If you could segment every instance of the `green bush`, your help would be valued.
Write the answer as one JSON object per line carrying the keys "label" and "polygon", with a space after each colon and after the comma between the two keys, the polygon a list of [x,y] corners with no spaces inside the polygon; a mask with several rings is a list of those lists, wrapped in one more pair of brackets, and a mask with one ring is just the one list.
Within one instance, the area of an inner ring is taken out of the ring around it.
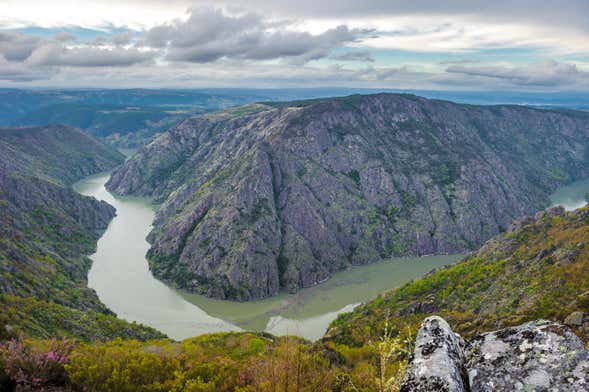
{"label": "green bush", "polygon": [[83,391],[111,391],[115,392],[152,391],[168,391],[172,389],[176,371],[179,367],[179,359],[174,353],[167,350],[165,346],[148,345],[144,347],[137,341],[125,341],[118,339],[102,344],[82,344],[72,355],[66,369],[72,385],[77,389]]}

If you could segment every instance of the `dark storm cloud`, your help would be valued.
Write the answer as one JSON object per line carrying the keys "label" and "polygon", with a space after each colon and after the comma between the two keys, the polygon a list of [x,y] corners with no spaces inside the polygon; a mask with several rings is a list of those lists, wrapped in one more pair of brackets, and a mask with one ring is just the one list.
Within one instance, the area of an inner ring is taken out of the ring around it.
{"label": "dark storm cloud", "polygon": [[259,15],[250,13],[238,16],[231,16],[218,9],[205,8],[192,11],[188,20],[176,22],[152,28],[146,34],[143,44],[157,48],[167,48],[167,60],[203,63],[215,61],[221,58],[253,60],[267,60],[286,58],[295,63],[303,63],[328,56],[332,49],[353,42],[368,31],[351,29],[343,25],[326,31],[321,34],[315,35],[305,32],[289,30],[286,22],[268,22]]}

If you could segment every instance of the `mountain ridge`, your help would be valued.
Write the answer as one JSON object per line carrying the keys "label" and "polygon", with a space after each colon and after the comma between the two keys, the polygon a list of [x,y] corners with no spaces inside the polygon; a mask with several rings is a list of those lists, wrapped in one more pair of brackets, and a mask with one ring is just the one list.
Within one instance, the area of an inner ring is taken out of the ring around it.
{"label": "mountain ridge", "polygon": [[0,148],[3,156],[0,162],[5,170],[11,172],[38,178],[64,185],[70,185],[74,182],[84,177],[95,173],[109,170],[113,168],[113,163],[122,163],[124,157],[121,153],[92,137],[72,127],[56,124],[55,125],[11,128],[0,128]]}
{"label": "mountain ridge", "polygon": [[318,283],[337,270],[390,257],[461,252],[473,249],[506,228],[512,220],[548,206],[548,194],[560,185],[589,175],[585,160],[589,147],[589,116],[583,113],[568,113],[514,106],[474,106],[427,99],[411,95],[375,94],[273,104],[259,104],[189,119],[165,132],[114,172],[106,187],[115,193],[151,196],[162,203],[150,235],[150,265],[155,275],[182,288],[215,297],[245,300],[275,295],[281,287],[292,291]]}

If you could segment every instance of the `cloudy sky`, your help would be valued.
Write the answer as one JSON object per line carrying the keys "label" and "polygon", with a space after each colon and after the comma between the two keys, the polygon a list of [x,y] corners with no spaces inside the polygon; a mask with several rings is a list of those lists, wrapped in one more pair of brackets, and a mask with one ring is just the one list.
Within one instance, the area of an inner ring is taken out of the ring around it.
{"label": "cloudy sky", "polygon": [[551,91],[589,91],[589,0],[331,0],[255,0],[241,1],[219,0],[88,0],[0,0],[0,87],[305,87],[334,86],[410,89]]}

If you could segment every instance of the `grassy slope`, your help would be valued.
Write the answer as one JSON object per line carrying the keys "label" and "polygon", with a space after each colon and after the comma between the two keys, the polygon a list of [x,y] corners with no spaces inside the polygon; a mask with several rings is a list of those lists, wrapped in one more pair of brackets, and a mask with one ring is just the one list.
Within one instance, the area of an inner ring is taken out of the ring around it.
{"label": "grassy slope", "polygon": [[[358,347],[379,335],[388,317],[389,324],[398,329],[405,325],[417,326],[428,315],[437,314],[447,319],[456,331],[467,336],[480,332],[518,324],[530,320],[541,318],[561,321],[574,310],[589,311],[589,206],[573,212],[552,214],[546,213],[517,230],[506,233],[486,243],[480,250],[456,265],[430,273],[424,277],[382,295],[352,312],[341,316],[333,322],[325,340]],[[576,330],[584,341],[589,341],[589,331],[585,329]]]}
{"label": "grassy slope", "polygon": [[144,340],[164,337],[163,335],[154,329],[134,323],[129,323],[112,315],[90,310],[84,311],[31,297],[22,297],[0,294],[0,308],[5,309],[0,315],[0,325],[10,325],[9,329],[0,330],[0,340],[22,333],[27,336],[40,339],[48,339],[58,337],[71,337],[88,341],[101,340],[108,340],[118,338],[135,339]]}
{"label": "grassy slope", "polygon": [[[94,251],[97,240],[114,214],[114,209],[104,203],[79,195],[64,185],[90,174],[110,169],[123,161],[123,157],[118,152],[74,129],[59,126],[0,130],[0,294],[5,294],[0,301],[0,312],[5,318],[0,320],[0,337],[19,331],[35,337],[43,337],[68,335],[83,338],[110,338],[118,336],[149,338],[164,336],[152,329],[129,325],[115,318],[98,299],[95,292],[87,287],[86,277],[91,262],[86,256]],[[83,311],[88,311],[88,317],[80,317]],[[18,309],[17,313],[8,312],[9,308]]]}
{"label": "grassy slope", "polygon": [[24,176],[42,179],[59,184],[68,185],[84,177],[97,172],[109,170],[124,161],[124,156],[116,150],[97,140],[73,128],[59,125],[51,125],[43,127],[17,128],[0,128],[0,166],[4,166],[9,171]]}

